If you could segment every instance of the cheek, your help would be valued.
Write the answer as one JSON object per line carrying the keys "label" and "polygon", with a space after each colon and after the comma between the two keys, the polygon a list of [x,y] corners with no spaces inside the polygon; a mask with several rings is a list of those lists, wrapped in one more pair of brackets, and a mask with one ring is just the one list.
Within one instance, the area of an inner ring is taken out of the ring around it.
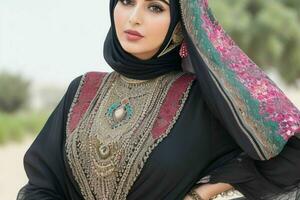
{"label": "cheek", "polygon": [[163,42],[164,38],[165,38],[169,28],[170,22],[170,17],[166,16],[165,17],[161,17],[157,18],[156,19],[152,17],[151,21],[150,19],[149,21],[149,25],[147,29],[148,29],[149,36],[150,36],[152,41],[157,41],[161,43]]}
{"label": "cheek", "polygon": [[117,34],[117,36],[122,29],[123,31],[122,26],[123,24],[124,26],[126,19],[126,12],[123,12],[125,11],[121,9],[123,8],[119,8],[121,7],[117,5],[119,4],[117,4],[114,10],[114,19],[115,27]]}

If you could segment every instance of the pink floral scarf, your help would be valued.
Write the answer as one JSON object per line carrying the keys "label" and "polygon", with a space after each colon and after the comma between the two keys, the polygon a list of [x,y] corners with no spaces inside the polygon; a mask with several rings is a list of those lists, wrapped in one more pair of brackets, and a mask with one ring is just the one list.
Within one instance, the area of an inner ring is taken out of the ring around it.
{"label": "pink floral scarf", "polygon": [[246,152],[254,159],[265,160],[273,157],[280,153],[289,138],[300,132],[300,112],[276,85],[234,42],[214,17],[208,4],[208,0],[180,0],[185,38],[188,46],[189,54],[188,58],[192,64],[204,93],[206,99],[210,106],[242,148]]}

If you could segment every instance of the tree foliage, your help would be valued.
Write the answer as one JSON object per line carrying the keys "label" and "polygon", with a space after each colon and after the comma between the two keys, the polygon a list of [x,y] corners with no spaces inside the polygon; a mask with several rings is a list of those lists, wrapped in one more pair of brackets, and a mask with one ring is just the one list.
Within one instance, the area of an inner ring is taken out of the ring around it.
{"label": "tree foliage", "polygon": [[289,83],[293,83],[300,78],[300,0],[270,0],[266,1],[256,0],[210,0],[212,9],[216,17],[226,31],[249,56],[253,61],[263,68],[276,67],[284,79]]}
{"label": "tree foliage", "polygon": [[17,75],[5,72],[1,72],[3,73],[0,73],[0,111],[7,112],[12,112],[16,111],[21,108],[25,105],[29,97],[29,88],[30,82],[26,80],[19,75]]}

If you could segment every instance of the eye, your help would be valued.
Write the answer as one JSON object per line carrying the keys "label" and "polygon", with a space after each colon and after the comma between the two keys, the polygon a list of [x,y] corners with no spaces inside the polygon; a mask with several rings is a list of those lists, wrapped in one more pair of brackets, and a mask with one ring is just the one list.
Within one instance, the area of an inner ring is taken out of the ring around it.
{"label": "eye", "polygon": [[149,8],[152,12],[156,13],[160,13],[164,11],[164,9],[161,5],[157,4],[152,4],[154,5],[150,5]]}
{"label": "eye", "polygon": [[122,4],[126,6],[129,5],[133,5],[133,1],[131,0],[119,0]]}

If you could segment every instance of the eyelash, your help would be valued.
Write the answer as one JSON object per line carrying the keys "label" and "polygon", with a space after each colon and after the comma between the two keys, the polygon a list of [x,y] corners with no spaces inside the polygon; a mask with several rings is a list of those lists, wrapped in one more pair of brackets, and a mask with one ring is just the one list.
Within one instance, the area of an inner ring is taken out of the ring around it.
{"label": "eyelash", "polygon": [[[133,5],[132,1],[130,0],[119,0],[122,4],[126,6],[129,5]],[[123,3],[125,2],[128,1],[132,3]]]}
{"label": "eyelash", "polygon": [[[164,10],[160,5],[156,4],[156,6],[154,3],[152,6],[151,4],[149,8],[154,8],[154,11],[153,9],[149,9],[152,10],[150,11],[156,13],[160,13],[164,11]],[[118,0],[123,4],[121,5],[128,6],[132,6],[134,5],[133,0]]]}
{"label": "eyelash", "polygon": [[157,5],[153,5],[155,4],[152,5],[148,8],[154,8],[154,10],[151,10],[156,13],[160,13],[164,11],[164,10],[161,6]]}

